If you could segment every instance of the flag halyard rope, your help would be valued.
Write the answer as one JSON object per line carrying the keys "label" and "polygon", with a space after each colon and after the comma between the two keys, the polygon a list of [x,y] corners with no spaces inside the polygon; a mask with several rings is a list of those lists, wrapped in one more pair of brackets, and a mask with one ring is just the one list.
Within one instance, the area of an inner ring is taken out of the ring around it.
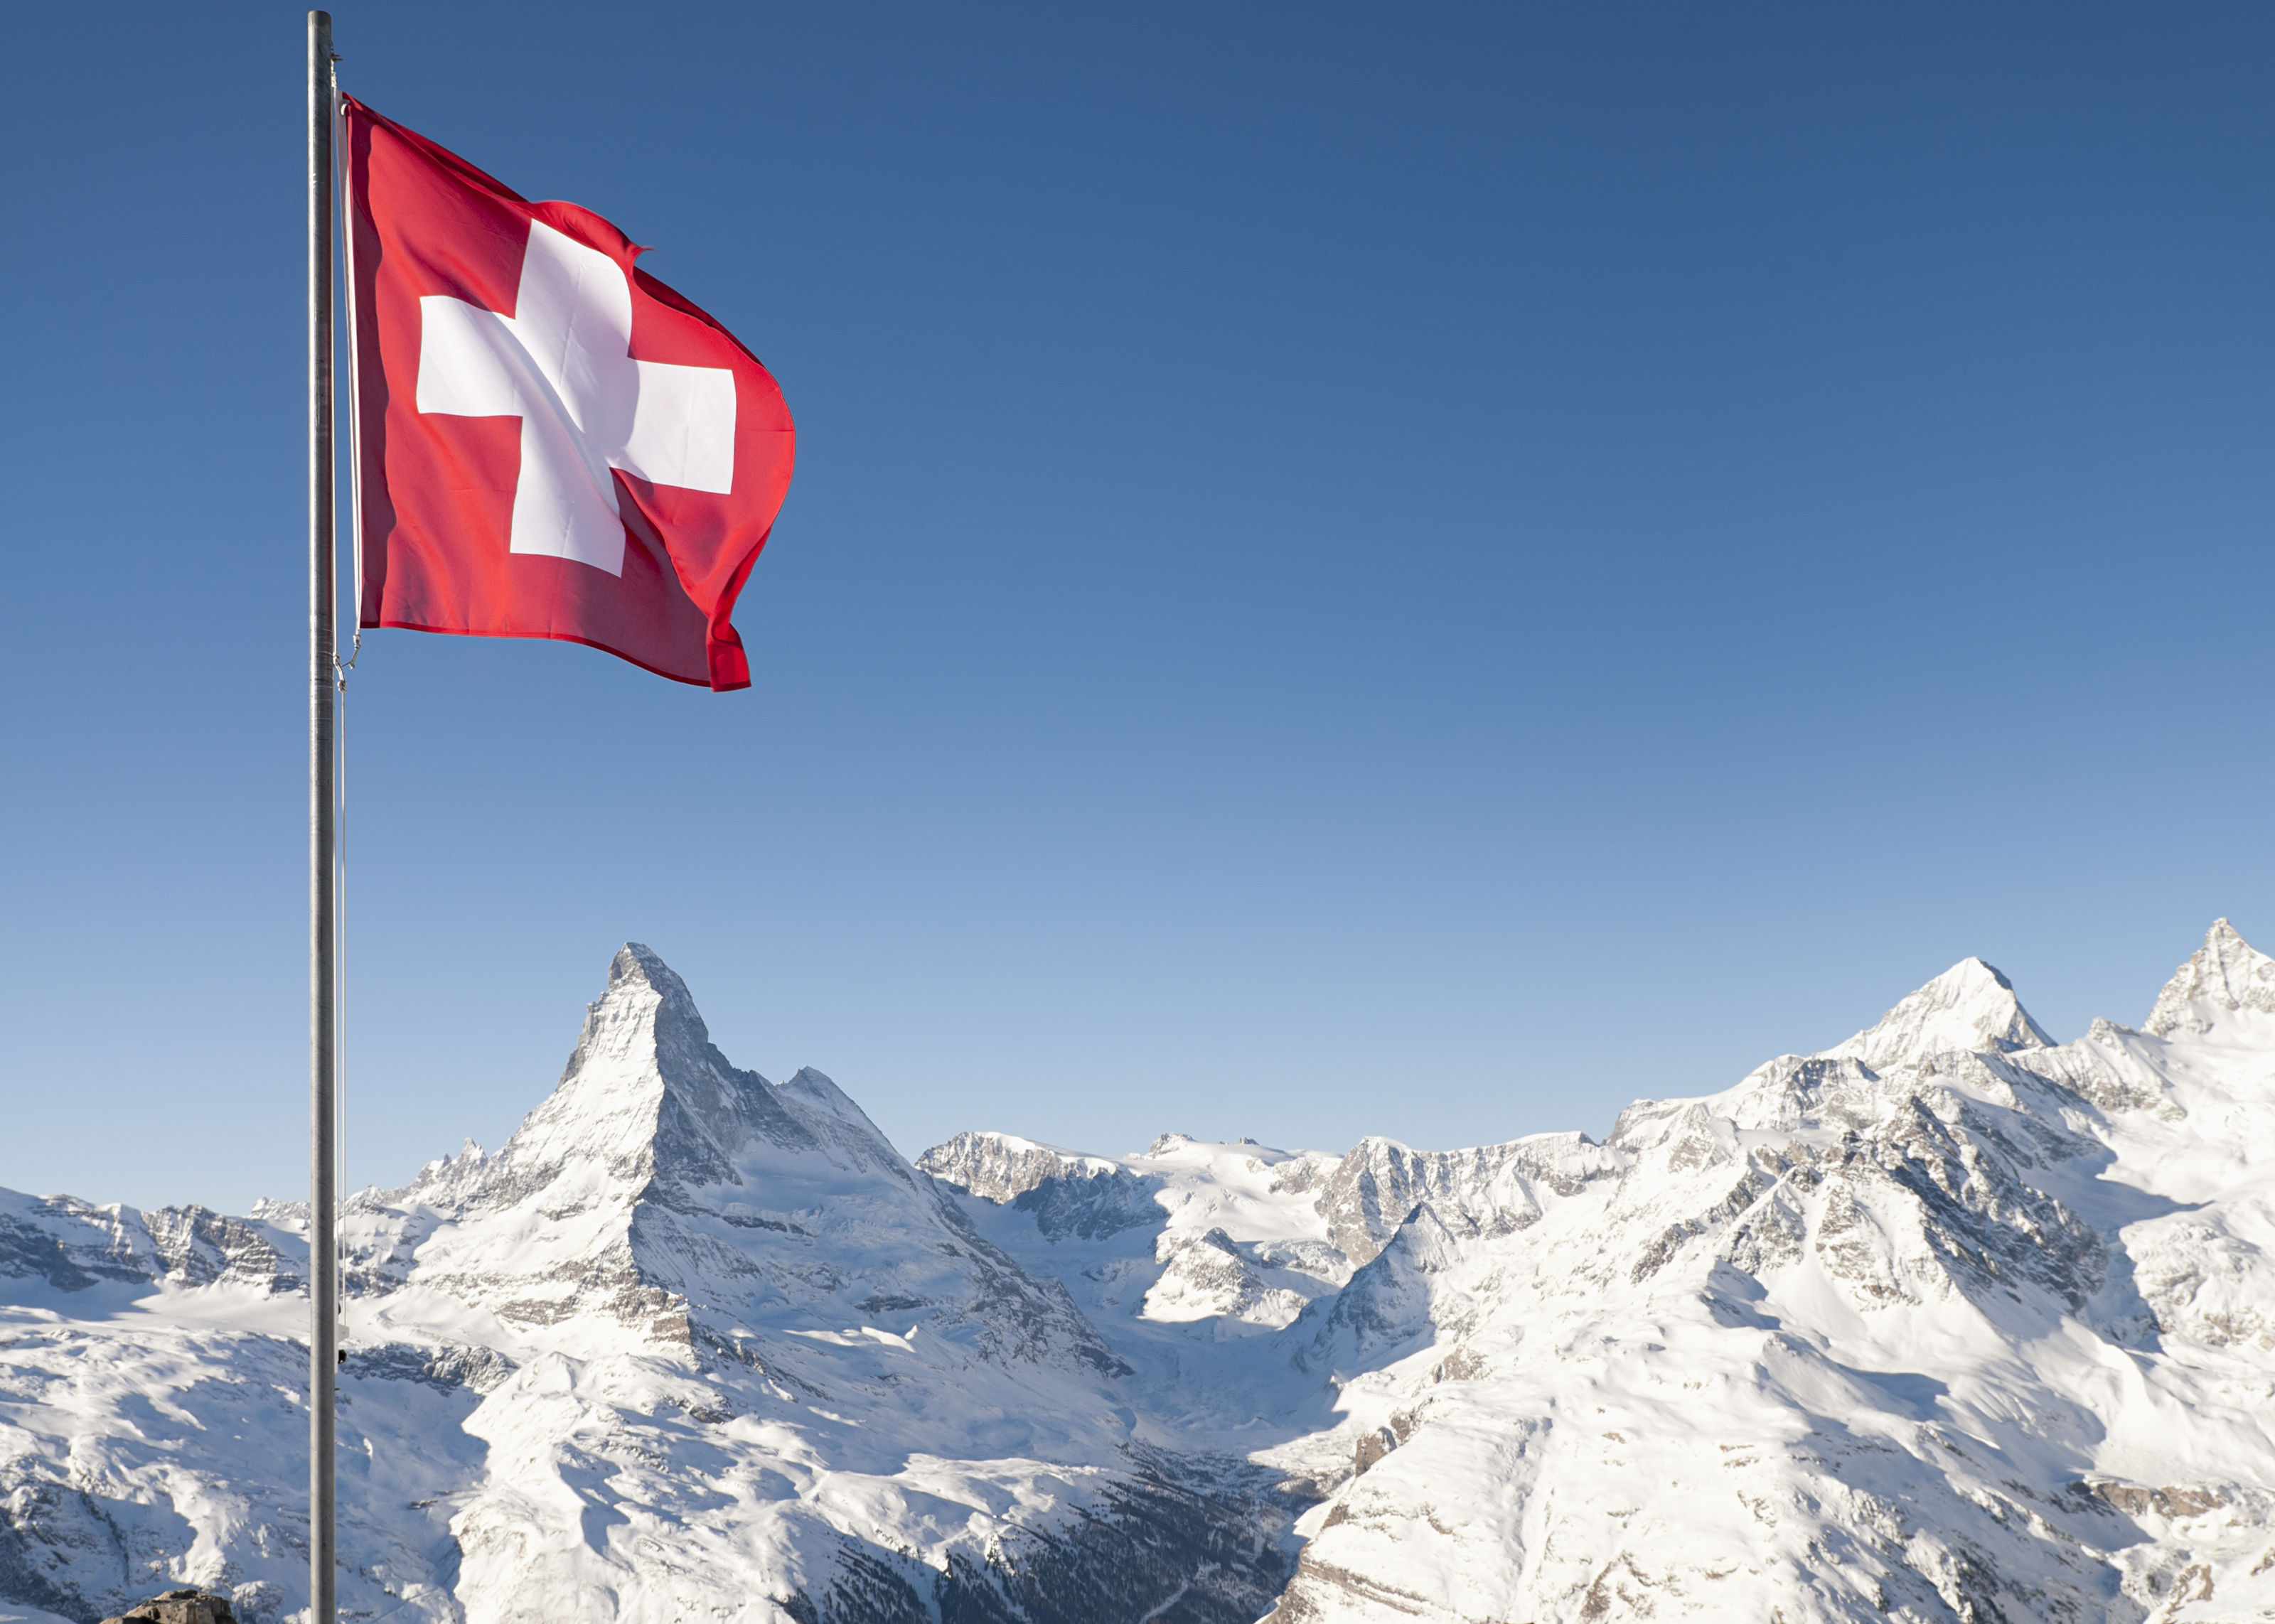
{"label": "flag halyard rope", "polygon": [[[359,393],[356,369],[356,310],[352,252],[352,215],[348,207],[335,208],[347,318],[348,450],[352,560],[350,657],[344,662],[339,657],[336,632],[331,657],[336,685],[334,736],[335,808],[333,920],[334,1064],[333,1068],[335,1192],[332,1236],[335,1326],[344,1315],[346,1296],[344,1218],[347,1201],[344,1180],[348,1143],[346,1071],[348,830],[347,704],[348,677],[360,656],[362,558]],[[336,136],[344,117],[337,79],[342,56],[335,50],[329,56],[332,120]],[[340,203],[349,201],[351,163],[341,161],[334,172]]]}
{"label": "flag halyard rope", "polygon": [[[358,364],[358,314],[354,238],[351,148],[338,169],[343,207],[338,210],[344,302],[347,313],[349,402],[347,422],[351,558],[351,657],[342,664],[335,648],[334,663],[340,675],[340,691],[344,695],[347,674],[359,660],[364,555],[362,514],[359,376]],[[336,125],[345,125],[337,83],[337,64],[344,58],[333,53],[333,105]]]}

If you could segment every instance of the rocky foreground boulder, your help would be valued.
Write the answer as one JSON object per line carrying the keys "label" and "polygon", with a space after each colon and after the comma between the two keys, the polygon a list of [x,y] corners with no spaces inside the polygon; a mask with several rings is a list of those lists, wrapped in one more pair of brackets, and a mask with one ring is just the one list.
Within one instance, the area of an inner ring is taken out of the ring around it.
{"label": "rocky foreground boulder", "polygon": [[141,1603],[112,1618],[103,1620],[102,1624],[237,1624],[229,1598],[191,1588],[171,1590]]}

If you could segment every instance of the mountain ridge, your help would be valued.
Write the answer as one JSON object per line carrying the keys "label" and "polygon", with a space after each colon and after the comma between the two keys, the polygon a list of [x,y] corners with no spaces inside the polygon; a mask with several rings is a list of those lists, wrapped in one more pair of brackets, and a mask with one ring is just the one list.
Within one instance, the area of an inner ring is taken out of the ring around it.
{"label": "mountain ridge", "polygon": [[[2265,1370],[2275,1344],[2275,965],[2219,920],[2135,1029],[2104,1021],[2056,1045],[1990,964],[1964,959],[1839,1046],[1770,1061],[1719,1093],[1636,1102],[1601,1144],[1566,1132],[1440,1152],[1371,1136],[1340,1154],[1163,1136],[1142,1155],[1111,1158],[974,1131],[904,1160],[850,1097],[818,1070],[775,1084],[718,1052],[683,980],[639,943],[620,949],[558,1083],[495,1153],[473,1145],[346,1204],[344,1594],[355,1610],[471,1624],[576,1616],[830,1623],[1608,1619],[1701,1612],[1803,1620],[2275,1617],[2275,1460]],[[244,1219],[0,1193],[0,1598],[90,1622],[151,1575],[228,1590],[249,1624],[285,1624],[303,1591],[292,1519],[306,1208],[269,1201]]]}

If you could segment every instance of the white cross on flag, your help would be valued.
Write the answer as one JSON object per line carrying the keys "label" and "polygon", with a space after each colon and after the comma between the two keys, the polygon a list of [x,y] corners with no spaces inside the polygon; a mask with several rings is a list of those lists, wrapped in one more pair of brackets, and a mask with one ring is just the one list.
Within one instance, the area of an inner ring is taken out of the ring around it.
{"label": "white cross on flag", "polygon": [[364,559],[360,624],[476,634],[555,638],[595,645],[668,676],[722,690],[748,686],[748,663],[729,616],[788,489],[795,439],[786,404],[768,372],[712,318],[633,265],[641,250],[606,221],[571,203],[530,203],[445,150],[344,96],[349,180],[349,250]]}

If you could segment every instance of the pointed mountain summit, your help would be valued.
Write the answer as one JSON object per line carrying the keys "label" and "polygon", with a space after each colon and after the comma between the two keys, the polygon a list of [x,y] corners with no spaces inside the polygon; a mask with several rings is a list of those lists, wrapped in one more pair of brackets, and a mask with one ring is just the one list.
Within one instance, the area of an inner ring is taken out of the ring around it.
{"label": "pointed mountain summit", "polygon": [[1831,1048],[1810,1055],[1783,1054],[1756,1069],[1733,1088],[1702,1100],[1641,1101],[1621,1114],[1612,1141],[1635,1150],[1679,1137],[1694,1144],[1684,1155],[1705,1155],[1704,1144],[1678,1120],[1683,1111],[1700,1106],[1745,1130],[1845,1130],[1879,1122],[1916,1098],[1937,1055],[2004,1055],[2051,1049],[2052,1041],[2022,1007],[2003,972],[1971,956],[1903,999],[1872,1026]]}
{"label": "pointed mountain summit", "polygon": [[811,1149],[814,1138],[759,1074],[733,1068],[713,1043],[684,982],[644,944],[626,943],[612,960],[607,992],[588,1008],[578,1043],[551,1096],[532,1112],[489,1167],[473,1205],[488,1208],[511,1205],[572,1173],[593,1192],[609,1183],[634,1190],[659,1179],[674,1185],[734,1183],[733,1152],[755,1136],[785,1145]]}
{"label": "pointed mountain summit", "polygon": [[2161,991],[2143,1029],[2161,1038],[2177,1031],[2202,1032],[2211,1030],[2217,1011],[2253,1010],[2275,1014],[2275,960],[2252,948],[2224,917],[2208,930],[2203,945],[2178,971]]}
{"label": "pointed mountain summit", "polygon": [[1818,1058],[1854,1060],[1878,1074],[1916,1063],[1939,1053],[1990,1051],[2000,1053],[2049,1047],[2052,1042],[2019,1002],[2007,977],[1980,958],[1968,957],[1900,1001],[1872,1027],[1824,1052]]}
{"label": "pointed mountain summit", "polygon": [[[1512,1619],[2275,1620],[2275,1432],[2265,1388],[2275,1316],[2275,965],[2220,921],[2160,1000],[2148,1033],[2105,1023],[2052,1047],[1996,970],[1965,960],[1835,1051],[1780,1056],[1716,1095],[1637,1102],[1601,1144],[1566,1132],[1440,1152],[1371,1136],[1340,1156],[1167,1135],[1142,1155],[1095,1157],[998,1133],[961,1135],[911,1167],[844,1091],[814,1070],[774,1084],[721,1054],[680,978],[644,947],[618,952],[564,1070],[501,1152],[467,1148],[348,1205],[342,1611],[402,1624],[1459,1624]],[[273,1203],[251,1219],[0,1194],[0,1612],[86,1621],[126,1611],[151,1574],[222,1590],[251,1624],[291,1620],[306,1599],[305,1205]]]}
{"label": "pointed mountain summit", "polygon": [[509,1334],[576,1326],[593,1348],[654,1341],[748,1357],[751,1337],[834,1335],[864,1326],[964,1341],[983,1356],[1113,1371],[1115,1363],[1056,1281],[1039,1282],[978,1235],[933,1182],[904,1160],[856,1103],[820,1072],[806,1068],[781,1085],[732,1065],[714,1045],[684,981],[646,946],[629,942],[614,956],[604,995],[588,1007],[578,1043],[556,1085],[497,1153],[456,1175],[459,1197],[418,1249],[405,1280],[494,1315]]}

